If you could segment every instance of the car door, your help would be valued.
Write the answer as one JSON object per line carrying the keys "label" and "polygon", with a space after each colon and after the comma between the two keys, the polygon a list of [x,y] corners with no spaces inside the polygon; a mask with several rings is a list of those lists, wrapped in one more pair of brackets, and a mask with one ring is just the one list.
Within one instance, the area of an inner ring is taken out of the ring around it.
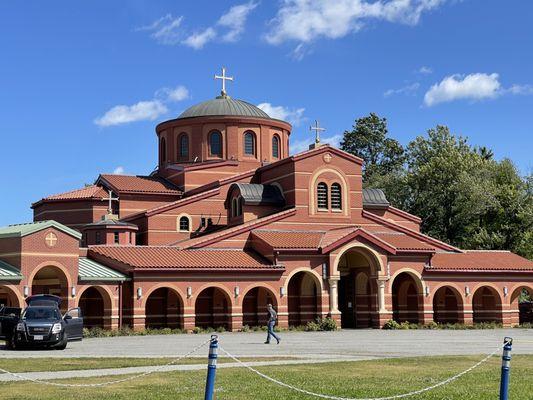
{"label": "car door", "polygon": [[67,311],[63,318],[65,325],[65,330],[68,335],[69,341],[74,340],[81,340],[83,336],[83,319],[82,314],[80,308],[74,308]]}

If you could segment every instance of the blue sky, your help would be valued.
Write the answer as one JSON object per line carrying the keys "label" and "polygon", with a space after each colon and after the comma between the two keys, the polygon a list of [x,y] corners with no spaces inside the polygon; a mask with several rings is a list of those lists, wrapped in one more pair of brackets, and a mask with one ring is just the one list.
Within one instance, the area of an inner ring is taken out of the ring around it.
{"label": "blue sky", "polygon": [[292,149],[302,149],[313,139],[308,126],[317,118],[327,130],[323,136],[334,143],[356,118],[374,112],[389,119],[390,135],[405,144],[437,124],[447,124],[454,132],[468,136],[473,144],[492,147],[497,158],[510,157],[524,174],[532,170],[533,133],[533,2],[484,0],[367,0],[203,1],[143,1],[35,2],[0,2],[0,129],[1,141],[0,164],[2,191],[0,225],[31,220],[30,204],[44,196],[91,184],[101,172],[149,173],[156,166],[156,123],[175,117],[190,105],[217,96],[221,85],[212,78],[224,64],[236,82],[228,84],[229,95],[257,104],[293,123]]}

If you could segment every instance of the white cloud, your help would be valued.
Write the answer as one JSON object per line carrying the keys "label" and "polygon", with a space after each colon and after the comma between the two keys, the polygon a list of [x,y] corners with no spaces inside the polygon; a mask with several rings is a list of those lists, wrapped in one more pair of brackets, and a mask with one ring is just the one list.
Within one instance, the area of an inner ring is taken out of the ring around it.
{"label": "white cloud", "polygon": [[202,49],[205,45],[207,43],[212,40],[216,37],[216,32],[213,28],[209,27],[204,30],[205,31],[197,32],[192,34],[182,41],[182,44],[191,47],[196,50]]}
{"label": "white cloud", "polygon": [[433,72],[432,68],[426,66],[422,66],[416,71],[417,73],[425,75],[432,74]]}
{"label": "white cloud", "polygon": [[188,89],[184,85],[180,85],[174,88],[166,88],[159,89],[156,93],[156,97],[160,98],[164,101],[172,101],[177,102],[185,100],[189,98],[190,96]]}
{"label": "white cloud", "polygon": [[163,17],[155,21],[150,25],[141,27],[136,29],[138,31],[147,31],[151,32],[150,36],[160,43],[171,45],[179,43],[183,35],[181,25],[184,16],[174,17],[170,14],[168,14]]}
{"label": "white cloud", "polygon": [[154,120],[169,111],[163,103],[158,100],[152,100],[150,101],[141,101],[130,106],[126,105],[118,105],[113,107],[109,110],[101,117],[94,119],[95,124],[104,127],[124,124],[137,121],[148,120]]}
{"label": "white cloud", "polygon": [[284,0],[275,18],[270,21],[271,28],[266,37],[267,42],[274,44],[279,44],[283,42],[293,40],[306,43],[322,37],[333,39],[343,37],[359,30],[363,27],[366,21],[373,20],[382,20],[412,25],[416,25],[419,21],[422,13],[436,8],[448,0],[392,0],[387,2],[379,1],[372,2],[361,0],[337,0],[333,2],[329,0]]}
{"label": "white cloud", "polygon": [[[311,135],[309,138],[291,141],[290,146],[290,154],[296,154],[308,150],[310,145],[314,143],[314,134],[311,138]],[[321,137],[320,142],[323,144],[329,144],[334,147],[339,147],[340,143],[343,138],[343,134],[335,134],[337,135],[327,136]]]}
{"label": "white cloud", "polygon": [[185,86],[181,85],[172,88],[161,88],[155,92],[154,99],[145,101],[141,101],[132,105],[118,105],[111,108],[102,116],[95,119],[94,123],[99,126],[104,127],[119,125],[137,121],[150,120],[154,120],[160,116],[168,112],[167,104],[171,102],[178,102],[189,98],[189,91]]}
{"label": "white cloud", "polygon": [[507,91],[512,94],[517,95],[529,95],[533,94],[533,85],[523,85],[513,84]]}
{"label": "white cloud", "polygon": [[249,2],[231,7],[228,12],[221,16],[217,23],[218,25],[229,29],[229,31],[223,35],[222,40],[228,42],[236,42],[244,31],[245,24],[249,14],[253,10],[258,6],[258,3],[251,1]]}
{"label": "white cloud", "polygon": [[442,81],[433,85],[426,93],[424,97],[424,104],[429,107],[439,103],[448,102],[461,99],[479,100],[493,98],[497,97],[501,92],[501,85],[499,81],[499,75],[496,73],[489,74],[481,73],[475,73],[464,76],[457,74],[445,77]]}
{"label": "white cloud", "polygon": [[395,95],[412,95],[419,89],[420,85],[417,81],[415,83],[408,85],[398,89],[390,89],[385,92],[384,93],[384,97],[389,97]]}
{"label": "white cloud", "polygon": [[275,106],[270,103],[264,102],[256,106],[265,112],[272,118],[283,120],[288,122],[295,126],[301,125],[299,124],[304,120],[303,114],[306,108],[289,109],[288,107],[280,106]]}
{"label": "white cloud", "polygon": [[123,175],[125,172],[125,170],[123,166],[118,166],[118,167],[114,169],[113,174],[116,175]]}

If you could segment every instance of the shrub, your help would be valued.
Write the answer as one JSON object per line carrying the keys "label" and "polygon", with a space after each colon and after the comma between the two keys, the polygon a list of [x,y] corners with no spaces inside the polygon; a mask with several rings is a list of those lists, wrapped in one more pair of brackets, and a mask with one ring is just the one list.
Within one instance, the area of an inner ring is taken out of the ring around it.
{"label": "shrub", "polygon": [[243,325],[240,331],[243,332],[250,332],[250,327],[247,325]]}
{"label": "shrub", "polygon": [[400,324],[394,320],[390,319],[392,320],[389,320],[384,324],[383,329],[388,330],[393,330],[400,329]]}
{"label": "shrub", "polygon": [[327,317],[323,319],[322,319],[320,323],[320,329],[323,331],[333,331],[337,330],[337,325],[336,321],[331,318]]}
{"label": "shrub", "polygon": [[321,330],[320,327],[320,322],[310,321],[305,325],[305,331],[317,331]]}

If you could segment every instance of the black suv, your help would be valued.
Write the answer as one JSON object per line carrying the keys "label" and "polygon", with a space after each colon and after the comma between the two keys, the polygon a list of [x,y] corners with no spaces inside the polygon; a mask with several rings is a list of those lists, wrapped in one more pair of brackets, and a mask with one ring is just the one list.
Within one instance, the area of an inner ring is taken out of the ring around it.
{"label": "black suv", "polygon": [[29,305],[20,316],[20,318],[17,317],[16,309],[10,308],[10,313],[0,317],[0,335],[4,337],[9,348],[16,349],[23,347],[48,347],[62,350],[66,348],[68,341],[83,339],[83,319],[79,308],[70,309],[62,318],[60,310],[61,298],[53,295],[35,295],[27,298],[25,302]]}

